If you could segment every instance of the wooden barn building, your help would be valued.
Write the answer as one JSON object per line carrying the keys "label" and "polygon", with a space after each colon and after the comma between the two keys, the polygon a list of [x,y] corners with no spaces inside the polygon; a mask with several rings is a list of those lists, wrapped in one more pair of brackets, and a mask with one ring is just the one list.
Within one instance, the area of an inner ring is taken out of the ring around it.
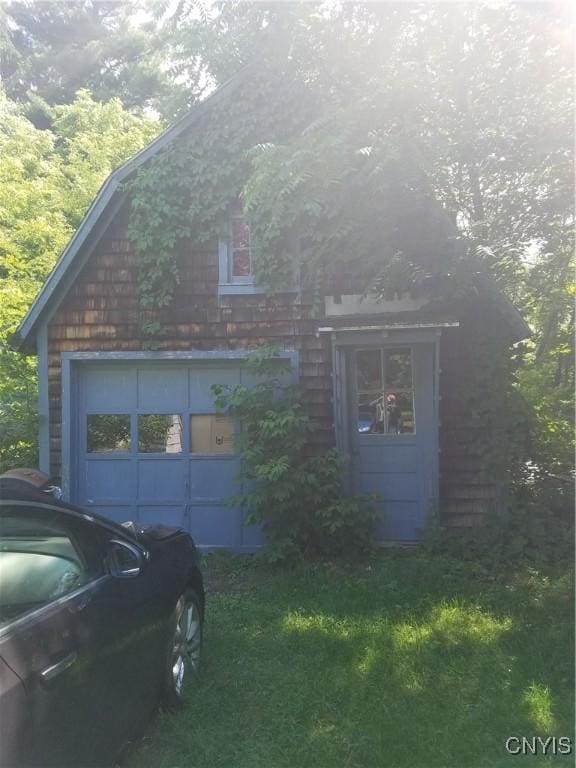
{"label": "wooden barn building", "polygon": [[229,506],[226,499],[235,491],[239,458],[234,452],[234,423],[214,409],[211,384],[251,383],[243,363],[250,348],[273,344],[282,349],[303,389],[307,409],[320,426],[313,438],[319,446],[336,446],[351,459],[351,483],[355,492],[378,491],[385,514],[380,534],[382,541],[418,541],[432,509],[449,525],[469,525],[499,504],[500,484],[483,457],[474,452],[474,431],[483,428],[473,421],[461,393],[463,370],[469,375],[478,365],[477,338],[495,333],[505,347],[529,334],[522,317],[488,279],[478,277],[476,299],[442,305],[431,295],[397,297],[388,301],[365,296],[349,282],[325,287],[320,312],[313,312],[308,295],[296,285],[271,295],[261,290],[252,277],[249,226],[240,214],[231,217],[230,236],[199,244],[192,238],[178,242],[177,264],[180,277],[172,304],[162,312],[163,331],[151,349],[139,330],[138,257],[127,235],[130,201],[124,183],[152,158],[191,129],[197,130],[214,97],[208,98],[108,178],[20,326],[16,346],[38,356],[40,437],[40,469],[60,478],[66,499],[116,520],[158,521],[187,528],[200,546],[250,551],[264,543],[260,530],[243,525],[243,510]]}

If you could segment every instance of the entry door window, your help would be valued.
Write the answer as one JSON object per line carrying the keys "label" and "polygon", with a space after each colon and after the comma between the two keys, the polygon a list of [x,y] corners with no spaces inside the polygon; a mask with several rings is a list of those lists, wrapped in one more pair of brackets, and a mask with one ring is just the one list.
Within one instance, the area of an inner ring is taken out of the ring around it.
{"label": "entry door window", "polygon": [[358,432],[364,434],[415,434],[416,428],[415,420],[412,353],[410,347],[392,347],[356,350],[356,374],[357,426]]}

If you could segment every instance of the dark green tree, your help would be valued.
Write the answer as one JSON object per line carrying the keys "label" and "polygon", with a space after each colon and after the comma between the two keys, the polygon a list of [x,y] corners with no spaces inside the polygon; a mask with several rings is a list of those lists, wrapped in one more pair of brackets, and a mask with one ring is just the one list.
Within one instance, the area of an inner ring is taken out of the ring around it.
{"label": "dark green tree", "polygon": [[159,123],[129,114],[116,99],[104,104],[95,102],[86,91],[80,92],[72,104],[52,108],[52,130],[39,130],[27,119],[20,105],[8,100],[0,91],[0,255],[0,467],[35,463],[37,438],[35,359],[12,351],[9,345],[10,339],[105,178],[115,168],[149,141],[160,129]]}
{"label": "dark green tree", "polygon": [[73,102],[76,90],[88,88],[96,99],[105,100],[118,96],[128,109],[140,111],[147,106],[155,106],[161,94],[165,97],[173,81],[166,69],[153,23],[146,22],[145,4],[140,0],[72,0],[68,2],[35,2],[31,0],[12,0],[0,9],[0,69],[3,86],[10,99],[29,104],[29,114],[38,127],[46,127],[50,119],[43,104],[64,104]]}

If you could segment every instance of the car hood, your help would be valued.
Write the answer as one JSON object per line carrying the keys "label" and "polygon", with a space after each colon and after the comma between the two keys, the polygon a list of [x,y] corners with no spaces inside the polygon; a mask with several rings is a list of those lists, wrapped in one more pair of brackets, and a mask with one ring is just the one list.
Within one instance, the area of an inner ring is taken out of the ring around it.
{"label": "car hood", "polygon": [[158,524],[153,524],[149,525],[139,526],[137,530],[137,535],[140,540],[144,542],[152,540],[153,541],[161,541],[185,533],[181,528],[175,527],[170,527]]}
{"label": "car hood", "polygon": [[129,520],[120,524],[123,529],[129,533],[141,543],[145,545],[154,542],[163,541],[185,533],[183,529],[176,527],[171,527],[160,524],[149,524],[141,525]]}

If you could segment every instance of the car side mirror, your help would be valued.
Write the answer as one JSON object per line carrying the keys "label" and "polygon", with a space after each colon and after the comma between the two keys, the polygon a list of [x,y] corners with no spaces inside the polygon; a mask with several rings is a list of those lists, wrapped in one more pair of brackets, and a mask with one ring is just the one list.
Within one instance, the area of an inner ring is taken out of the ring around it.
{"label": "car side mirror", "polygon": [[109,558],[110,571],[113,576],[117,578],[133,578],[139,575],[145,558],[143,552],[136,546],[126,541],[113,539],[109,543]]}
{"label": "car side mirror", "polygon": [[54,485],[50,485],[44,489],[44,492],[50,494],[58,500],[62,500],[62,490],[60,486]]}

